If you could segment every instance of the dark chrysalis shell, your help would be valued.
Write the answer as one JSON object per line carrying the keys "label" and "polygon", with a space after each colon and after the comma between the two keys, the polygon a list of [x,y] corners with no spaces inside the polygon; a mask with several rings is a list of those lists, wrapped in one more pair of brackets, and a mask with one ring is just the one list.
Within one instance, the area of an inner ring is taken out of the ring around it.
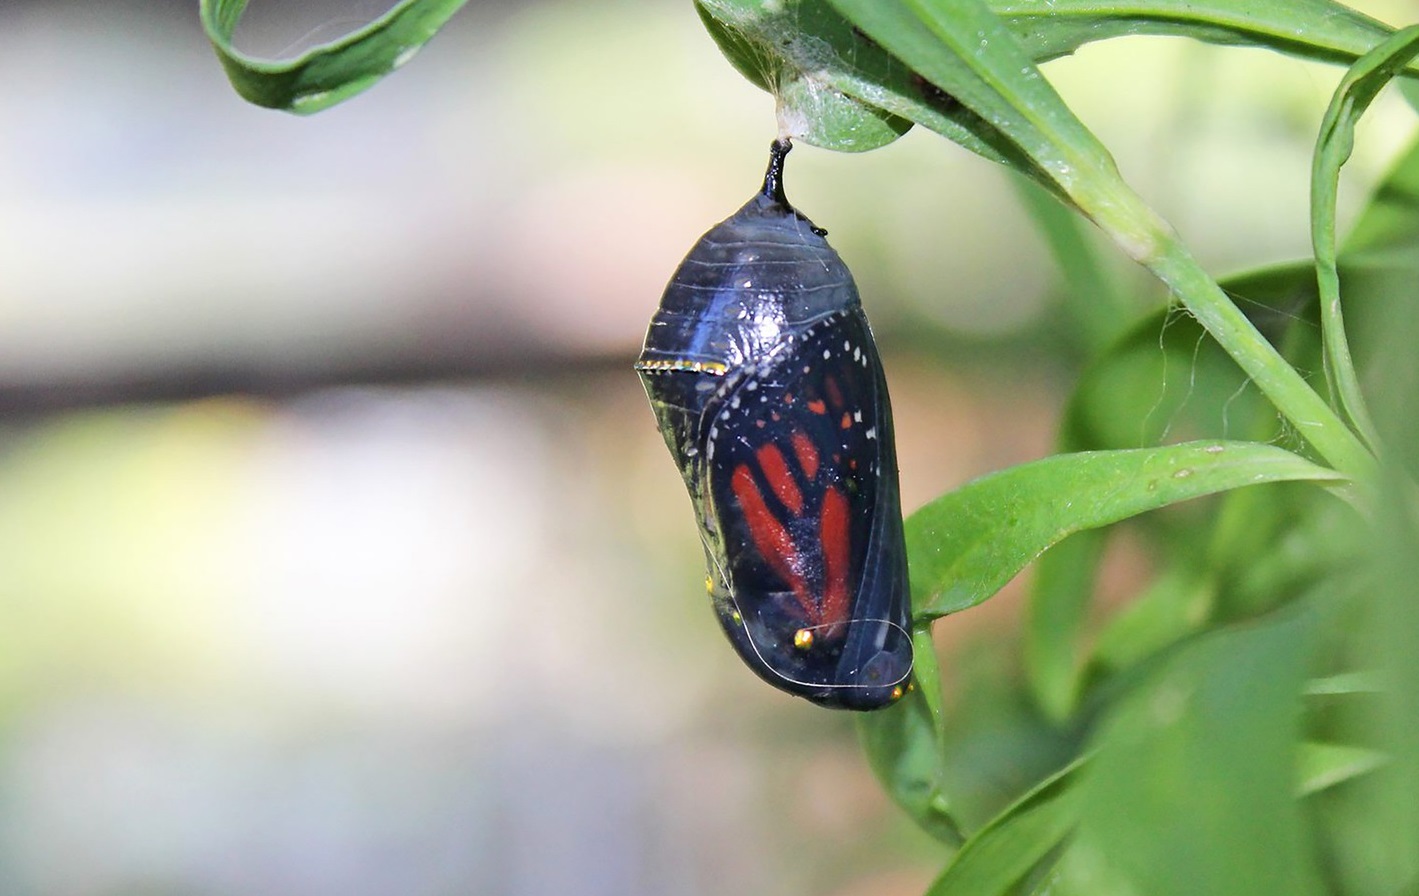
{"label": "dark chrysalis shell", "polygon": [[781,181],[788,141],[775,141],[763,189],[732,217],[713,228],[690,251],[666,289],[636,364],[662,432],[694,502],[708,563],[707,586],[720,622],[745,663],[772,685],[825,706],[862,710],[884,707],[901,696],[913,666],[908,630],[908,580],[891,413],[879,357],[851,275],[820,229],[788,204]]}

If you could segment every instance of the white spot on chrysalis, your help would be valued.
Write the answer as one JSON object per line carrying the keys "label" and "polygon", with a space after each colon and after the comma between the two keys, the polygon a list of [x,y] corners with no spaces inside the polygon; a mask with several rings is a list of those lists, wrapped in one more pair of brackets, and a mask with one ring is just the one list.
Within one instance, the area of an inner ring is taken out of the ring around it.
{"label": "white spot on chrysalis", "polygon": [[865,434],[867,439],[876,439],[876,428],[874,427],[868,429]]}
{"label": "white spot on chrysalis", "polygon": [[831,358],[831,354],[830,350],[824,350],[823,355],[823,359],[827,360]]}

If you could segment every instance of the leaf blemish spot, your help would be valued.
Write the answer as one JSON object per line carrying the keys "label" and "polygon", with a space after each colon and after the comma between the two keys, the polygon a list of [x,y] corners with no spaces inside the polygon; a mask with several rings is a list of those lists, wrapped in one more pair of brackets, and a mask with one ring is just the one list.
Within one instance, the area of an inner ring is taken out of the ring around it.
{"label": "leaf blemish spot", "polygon": [[1190,696],[1188,687],[1175,683],[1159,689],[1153,698],[1150,707],[1154,722],[1160,727],[1170,726],[1178,722],[1185,710]]}

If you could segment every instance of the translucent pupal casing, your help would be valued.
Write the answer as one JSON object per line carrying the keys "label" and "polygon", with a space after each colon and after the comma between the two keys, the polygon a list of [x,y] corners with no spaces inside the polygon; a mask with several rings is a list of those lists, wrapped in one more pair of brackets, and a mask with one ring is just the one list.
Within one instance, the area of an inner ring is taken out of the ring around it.
{"label": "translucent pupal casing", "polygon": [[786,201],[781,168],[789,144],[775,141],[763,189],[731,217],[707,232],[688,254],[666,288],[637,365],[660,428],[690,493],[707,558],[709,591],[719,621],[744,662],[772,685],[825,706],[869,711],[890,704],[906,689],[912,666],[907,572],[890,404],[879,357],[851,274],[817,228]]}

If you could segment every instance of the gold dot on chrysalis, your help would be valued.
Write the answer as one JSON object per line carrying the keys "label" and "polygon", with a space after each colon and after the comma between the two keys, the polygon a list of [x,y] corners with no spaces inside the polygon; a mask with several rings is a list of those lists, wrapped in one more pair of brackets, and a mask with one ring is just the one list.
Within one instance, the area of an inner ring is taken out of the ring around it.
{"label": "gold dot on chrysalis", "polygon": [[891,698],[894,702],[903,696],[904,692],[902,687],[899,685],[894,687],[891,693]]}
{"label": "gold dot on chrysalis", "polygon": [[734,623],[738,624],[742,622],[742,618],[740,613],[736,610],[730,612],[731,618]]}
{"label": "gold dot on chrysalis", "polygon": [[801,650],[806,650],[812,647],[814,641],[814,637],[812,631],[806,628],[796,630],[794,637],[794,646]]}

